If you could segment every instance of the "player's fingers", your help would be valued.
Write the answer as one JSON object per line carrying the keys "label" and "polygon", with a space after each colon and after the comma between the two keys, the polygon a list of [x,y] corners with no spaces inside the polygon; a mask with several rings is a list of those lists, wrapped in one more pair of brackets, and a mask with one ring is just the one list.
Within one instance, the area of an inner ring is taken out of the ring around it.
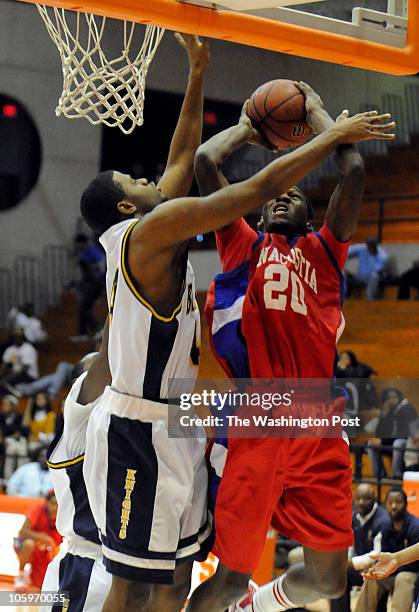
{"label": "player's fingers", "polygon": [[380,122],[387,121],[392,118],[390,113],[384,113],[386,114],[382,114],[374,116],[370,118],[370,123],[376,123]]}
{"label": "player's fingers", "polygon": [[360,113],[361,116],[370,117],[378,116],[378,111],[376,110],[370,110],[372,111],[363,112],[365,113]]}
{"label": "player's fingers", "polygon": [[346,109],[340,113],[336,119],[336,122],[339,122],[343,120],[348,118],[349,116],[349,111]]}
{"label": "player's fingers", "polygon": [[383,133],[376,131],[370,130],[370,135],[371,133],[370,139],[375,139],[390,140],[394,140],[396,136],[394,135],[396,134],[387,133]]}
{"label": "player's fingers", "polygon": [[308,92],[309,88],[309,86],[305,83],[301,81],[293,81],[294,85],[304,94],[305,94]]}
{"label": "player's fingers", "polygon": [[396,127],[396,123],[394,121],[389,123],[383,124],[375,124],[371,125],[370,129],[374,131],[385,131],[390,130]]}
{"label": "player's fingers", "polygon": [[186,48],[187,47],[184,35],[181,34],[177,32],[174,35],[174,36],[179,44],[184,48]]}

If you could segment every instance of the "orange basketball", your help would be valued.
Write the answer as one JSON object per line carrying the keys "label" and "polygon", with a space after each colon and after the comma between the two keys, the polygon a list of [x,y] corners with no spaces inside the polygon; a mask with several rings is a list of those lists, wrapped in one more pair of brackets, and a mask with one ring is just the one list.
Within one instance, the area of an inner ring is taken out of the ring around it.
{"label": "orange basketball", "polygon": [[251,96],[248,104],[247,111],[254,127],[263,134],[266,139],[277,149],[285,149],[303,144],[313,133],[306,121],[305,96],[291,80],[278,79],[262,84]]}

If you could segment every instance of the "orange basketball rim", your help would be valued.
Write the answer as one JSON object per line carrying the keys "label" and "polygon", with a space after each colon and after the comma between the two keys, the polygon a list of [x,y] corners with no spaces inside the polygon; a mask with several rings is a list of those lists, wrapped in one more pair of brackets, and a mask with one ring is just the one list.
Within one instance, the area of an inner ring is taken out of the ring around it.
{"label": "orange basketball rim", "polygon": [[[371,70],[398,75],[415,74],[419,71],[419,2],[415,0],[408,0],[408,28],[406,45],[401,49],[362,39],[285,23],[248,14],[227,10],[203,7],[177,0],[79,0],[45,0],[46,5],[147,24],[152,24],[164,28],[216,38],[295,55]],[[35,0],[22,0],[32,2]]]}

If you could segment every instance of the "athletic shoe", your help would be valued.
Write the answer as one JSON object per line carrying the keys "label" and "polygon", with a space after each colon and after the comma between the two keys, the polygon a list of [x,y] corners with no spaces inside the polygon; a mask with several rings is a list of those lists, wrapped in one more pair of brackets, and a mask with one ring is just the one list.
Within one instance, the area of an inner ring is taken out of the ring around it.
{"label": "athletic shoe", "polygon": [[228,612],[253,612],[253,607],[252,605],[254,594],[258,588],[258,585],[253,581],[249,579],[248,589],[247,593],[240,599],[229,607]]}

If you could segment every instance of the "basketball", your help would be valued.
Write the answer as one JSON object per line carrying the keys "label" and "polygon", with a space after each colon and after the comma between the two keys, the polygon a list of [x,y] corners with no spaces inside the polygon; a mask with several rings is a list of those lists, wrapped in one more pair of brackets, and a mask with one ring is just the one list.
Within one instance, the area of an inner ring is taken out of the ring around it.
{"label": "basketball", "polygon": [[248,105],[247,112],[254,126],[269,142],[275,149],[285,149],[303,144],[313,133],[306,121],[305,96],[291,80],[279,79],[264,83],[251,95]]}

